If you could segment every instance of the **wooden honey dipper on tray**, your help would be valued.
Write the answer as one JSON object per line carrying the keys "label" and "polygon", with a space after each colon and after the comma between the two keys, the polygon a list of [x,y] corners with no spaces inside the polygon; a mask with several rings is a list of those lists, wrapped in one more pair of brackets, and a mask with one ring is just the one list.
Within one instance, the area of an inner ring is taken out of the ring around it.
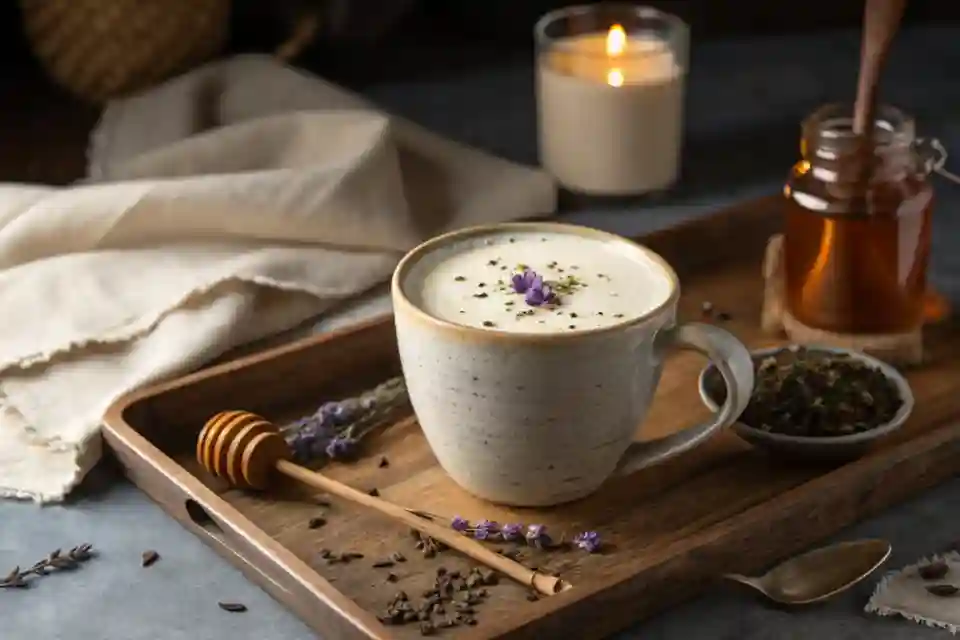
{"label": "wooden honey dipper on tray", "polygon": [[412,513],[406,509],[390,502],[367,494],[291,462],[292,452],[276,426],[259,415],[244,411],[222,411],[209,419],[199,434],[196,453],[199,463],[215,476],[227,480],[233,486],[240,489],[267,489],[276,472],[314,488],[377,511],[429,536],[481,563],[545,595],[552,595],[568,588],[570,584],[556,577],[542,574],[494,552],[473,540]]}

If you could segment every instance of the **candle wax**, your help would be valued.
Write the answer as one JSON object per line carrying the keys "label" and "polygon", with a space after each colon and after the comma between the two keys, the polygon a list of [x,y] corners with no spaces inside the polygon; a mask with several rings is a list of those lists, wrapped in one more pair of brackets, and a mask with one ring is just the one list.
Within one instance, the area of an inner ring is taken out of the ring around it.
{"label": "candle wax", "polygon": [[541,162],[561,184],[574,191],[603,195],[632,195],[668,188],[677,178],[682,133],[684,73],[668,45],[660,39],[628,36],[622,54],[611,56],[607,54],[607,34],[597,33],[563,39],[541,54],[538,63],[538,101]]}

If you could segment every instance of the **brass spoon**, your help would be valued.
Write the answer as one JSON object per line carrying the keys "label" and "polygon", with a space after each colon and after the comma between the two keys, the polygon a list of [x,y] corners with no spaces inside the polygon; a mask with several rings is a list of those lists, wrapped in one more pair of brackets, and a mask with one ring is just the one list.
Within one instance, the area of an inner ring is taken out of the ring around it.
{"label": "brass spoon", "polygon": [[840,543],[817,549],[785,561],[761,576],[751,577],[738,574],[727,574],[725,578],[750,586],[775,602],[790,605],[800,605],[822,601],[847,589],[867,577],[885,562],[891,553],[891,545],[885,540],[867,539]]}

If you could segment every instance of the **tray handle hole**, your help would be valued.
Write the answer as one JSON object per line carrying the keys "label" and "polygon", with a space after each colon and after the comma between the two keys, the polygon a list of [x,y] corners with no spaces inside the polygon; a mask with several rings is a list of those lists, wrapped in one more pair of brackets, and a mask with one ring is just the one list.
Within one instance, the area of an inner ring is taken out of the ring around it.
{"label": "tray handle hole", "polygon": [[270,583],[273,588],[285,594],[291,594],[290,590],[286,587],[249,561],[233,547],[225,542],[216,534],[223,534],[223,530],[199,503],[192,499],[186,499],[184,505],[187,513],[192,522],[205,530],[215,539],[222,543],[221,546],[238,559],[245,567],[259,575],[262,579]]}
{"label": "tray handle hole", "polygon": [[185,500],[185,509],[190,519],[197,525],[209,531],[223,533],[220,527],[216,522],[199,503],[192,499]]}

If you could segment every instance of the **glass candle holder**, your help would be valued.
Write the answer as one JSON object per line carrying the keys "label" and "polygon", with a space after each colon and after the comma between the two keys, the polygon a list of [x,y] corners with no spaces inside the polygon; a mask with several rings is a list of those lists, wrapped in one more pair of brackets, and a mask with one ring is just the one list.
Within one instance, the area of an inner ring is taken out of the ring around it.
{"label": "glass candle holder", "polygon": [[539,151],[542,166],[567,190],[590,195],[629,196],[665,190],[674,184],[679,174],[683,124],[683,101],[688,52],[688,28],[680,18],[652,8],[633,5],[604,3],[563,8],[544,15],[535,25]]}

